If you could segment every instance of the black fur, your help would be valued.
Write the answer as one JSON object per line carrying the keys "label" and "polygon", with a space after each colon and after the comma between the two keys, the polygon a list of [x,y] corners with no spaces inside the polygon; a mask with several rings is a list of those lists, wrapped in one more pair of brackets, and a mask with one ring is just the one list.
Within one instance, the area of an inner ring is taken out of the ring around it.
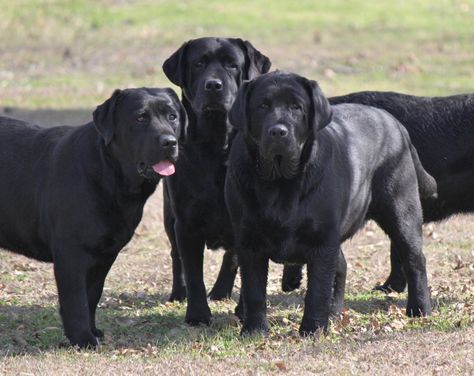
{"label": "black fur", "polygon": [[269,259],[277,262],[308,263],[308,286],[300,334],[310,334],[319,329],[326,329],[330,312],[336,313],[342,310],[346,269],[340,243],[357,232],[368,219],[374,219],[390,237],[393,246],[397,247],[409,280],[407,314],[411,316],[428,315],[431,309],[424,257],[422,253],[422,215],[419,194],[434,195],[436,191],[435,181],[423,169],[410,142],[407,132],[399,122],[386,112],[371,107],[349,104],[331,106],[315,82],[293,74],[275,72],[260,76],[241,88],[237,99],[229,114],[229,120],[239,130],[231,149],[225,187],[225,197],[232,223],[242,279],[242,298],[236,311],[243,321],[243,332],[266,331],[268,327],[266,316],[266,285]]}
{"label": "black fur", "polygon": [[[474,212],[474,95],[457,95],[445,97],[421,97],[389,92],[361,92],[332,98],[331,103],[360,103],[384,109],[390,113],[405,126],[418,153],[424,168],[436,179],[438,186],[438,196],[436,200],[430,199],[422,199],[424,222],[438,221],[458,213]],[[395,291],[400,292],[405,289],[406,281],[397,252],[391,252],[392,269],[390,275],[385,283],[377,288],[384,291]]]}
{"label": "black fur", "polygon": [[[163,65],[164,72],[171,81],[182,88],[182,100],[189,116],[189,129],[185,143],[181,145],[176,174],[164,181],[164,214],[165,226],[172,248],[171,253],[173,260],[173,286],[170,300],[183,300],[187,295],[188,301],[186,320],[189,324],[209,323],[211,315],[208,305],[203,277],[203,252],[205,246],[212,249],[221,247],[229,251],[224,256],[223,270],[210,295],[212,299],[220,299],[230,296],[237,268],[237,263],[232,252],[233,237],[223,196],[224,182],[227,169],[226,164],[231,135],[231,127],[227,120],[227,113],[234,101],[238,89],[243,82],[269,70],[271,62],[249,43],[240,39],[222,38],[201,38],[187,42],[166,60]],[[182,277],[182,265],[184,269],[185,284]]]}
{"label": "black fur", "polygon": [[45,129],[16,120],[0,117],[0,247],[43,261],[53,262],[59,297],[60,312],[66,335],[72,345],[83,347],[95,347],[102,332],[96,328],[95,313],[106,276],[120,250],[131,238],[141,218],[144,204],[155,189],[160,177],[152,168],[159,162],[173,163],[177,157],[176,137],[179,132],[184,132],[186,115],[175,93],[170,89],[142,89],[118,90],[93,112],[93,122],[77,127],[62,126]]}
{"label": "black fur", "polygon": [[[407,130],[419,156],[421,162],[426,171],[436,179],[438,190],[438,198],[421,199],[424,223],[442,220],[454,214],[474,212],[474,94],[457,95],[445,97],[422,97],[390,92],[375,92],[367,91],[336,97],[329,99],[332,104],[351,103],[356,103],[368,105],[386,110],[401,122]],[[391,252],[391,272],[385,283],[375,288],[387,292],[393,291],[402,292],[406,286],[406,279],[397,252]],[[288,291],[299,286],[301,271],[293,269],[286,272],[283,283]]]}

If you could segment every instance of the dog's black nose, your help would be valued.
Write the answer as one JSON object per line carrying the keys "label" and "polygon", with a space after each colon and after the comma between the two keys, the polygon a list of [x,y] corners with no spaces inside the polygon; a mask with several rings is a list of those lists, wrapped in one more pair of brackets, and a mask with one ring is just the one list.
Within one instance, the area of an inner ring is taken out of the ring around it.
{"label": "dog's black nose", "polygon": [[221,91],[223,88],[223,84],[221,80],[217,79],[210,79],[205,81],[205,90],[214,92]]}
{"label": "dog's black nose", "polygon": [[160,137],[159,141],[162,147],[167,148],[173,148],[177,145],[177,141],[175,137],[176,136],[168,135],[164,135]]}
{"label": "dog's black nose", "polygon": [[288,128],[285,126],[281,124],[278,124],[271,126],[268,131],[268,135],[275,138],[285,138],[288,134]]}

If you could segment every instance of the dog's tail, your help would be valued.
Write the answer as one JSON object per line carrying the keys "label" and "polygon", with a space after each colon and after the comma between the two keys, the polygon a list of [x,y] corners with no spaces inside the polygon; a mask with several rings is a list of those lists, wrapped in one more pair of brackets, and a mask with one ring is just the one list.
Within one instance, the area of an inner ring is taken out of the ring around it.
{"label": "dog's tail", "polygon": [[410,150],[416,173],[418,182],[419,192],[421,198],[438,198],[437,189],[437,184],[435,179],[429,174],[426,171],[423,167],[419,159],[418,153],[412,143],[410,141]]}

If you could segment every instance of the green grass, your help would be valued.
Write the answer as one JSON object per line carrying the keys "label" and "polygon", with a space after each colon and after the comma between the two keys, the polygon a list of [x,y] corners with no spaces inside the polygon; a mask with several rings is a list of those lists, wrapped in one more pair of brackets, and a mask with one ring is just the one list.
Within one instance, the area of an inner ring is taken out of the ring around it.
{"label": "green grass", "polygon": [[160,1],[1,1],[0,42],[3,57],[0,62],[1,105],[35,108],[43,107],[60,108],[93,107],[117,87],[134,86],[164,86],[169,84],[161,71],[161,65],[165,58],[185,40],[206,35],[238,36],[250,40],[272,59],[276,68],[296,71],[320,80],[325,91],[331,95],[367,89],[397,90],[429,95],[440,95],[472,90],[472,64],[474,53],[470,46],[474,37],[472,25],[474,1],[341,1],[301,1],[295,4],[285,1],[188,1],[182,2]]}

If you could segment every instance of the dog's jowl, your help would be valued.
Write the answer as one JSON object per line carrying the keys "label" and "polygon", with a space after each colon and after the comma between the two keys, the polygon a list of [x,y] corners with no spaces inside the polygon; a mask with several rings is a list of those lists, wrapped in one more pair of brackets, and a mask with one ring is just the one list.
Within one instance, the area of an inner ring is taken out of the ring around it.
{"label": "dog's jowl", "polygon": [[180,134],[184,134],[187,119],[185,111],[172,89],[142,89],[116,90],[112,96],[94,111],[93,122],[77,127],[64,127],[43,128],[12,119],[0,117],[0,247],[43,261],[53,262],[59,298],[60,311],[65,333],[71,344],[83,347],[95,347],[103,333],[96,328],[95,314],[106,276],[120,250],[131,238],[141,218],[145,202],[154,191],[161,177],[173,174],[178,151],[177,143]]}
{"label": "dog's jowl", "polygon": [[361,228],[367,219],[374,219],[389,236],[393,247],[397,247],[408,281],[407,315],[416,316],[430,314],[431,309],[424,257],[422,253],[422,215],[419,195],[430,196],[436,194],[436,182],[423,169],[406,131],[400,123],[385,111],[365,106],[352,104],[331,106],[316,83],[294,74],[275,72],[263,75],[243,85],[229,114],[230,121],[239,131],[232,145],[225,187],[225,197],[234,231],[234,246],[239,258],[242,282],[242,297],[237,311],[243,321],[243,332],[266,331],[268,327],[266,316],[266,290],[269,259],[278,262],[306,263],[308,270],[308,285],[300,334],[306,334],[327,328],[329,315],[340,311],[343,304],[346,267],[340,244]]}

